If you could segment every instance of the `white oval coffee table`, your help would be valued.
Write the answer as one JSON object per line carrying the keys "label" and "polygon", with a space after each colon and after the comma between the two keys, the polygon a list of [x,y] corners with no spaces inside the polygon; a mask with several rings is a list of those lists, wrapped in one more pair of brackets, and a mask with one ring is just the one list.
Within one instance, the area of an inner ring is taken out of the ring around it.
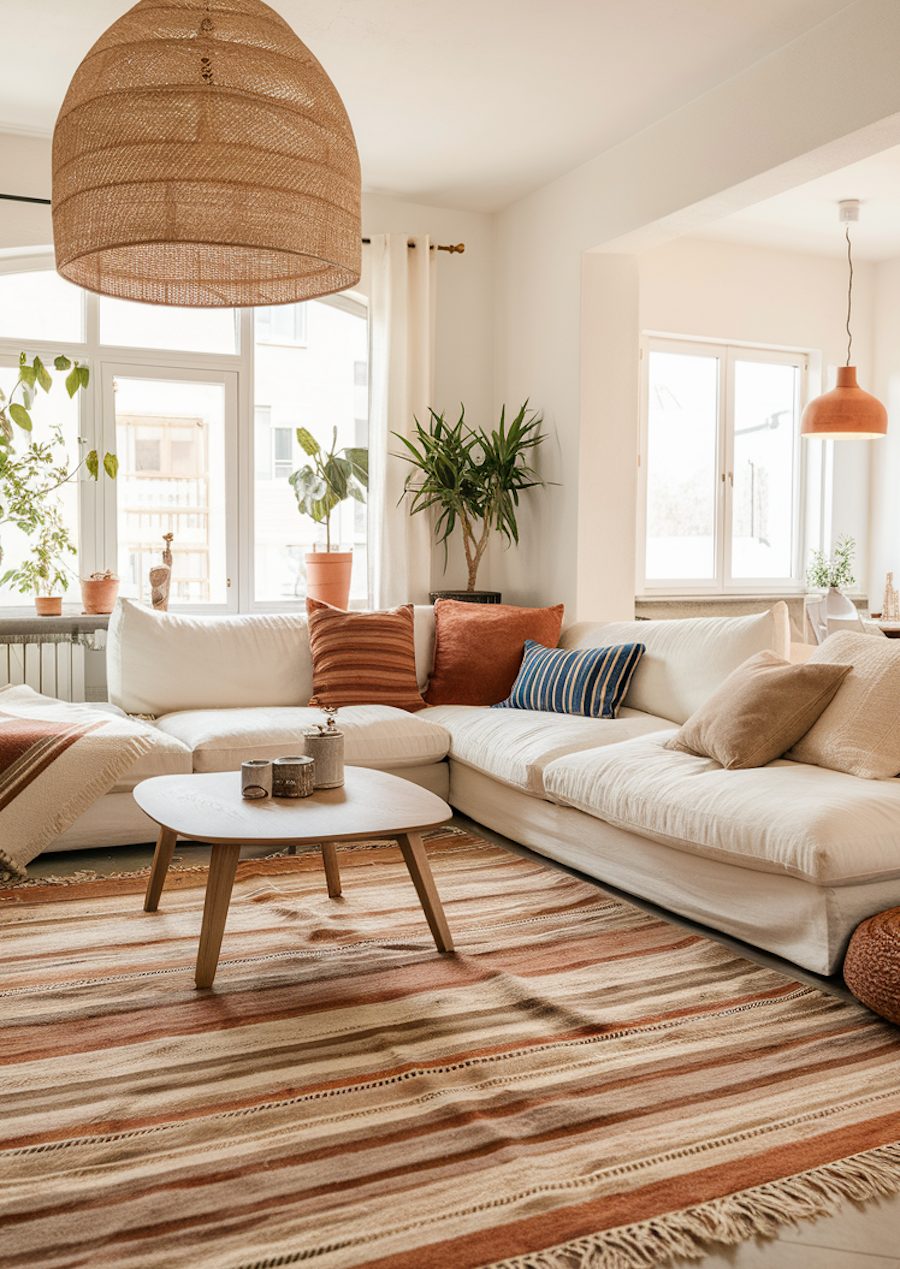
{"label": "white oval coffee table", "polygon": [[277,848],[320,845],[329,897],[339,897],[342,888],[334,843],[386,837],[397,840],[439,952],[453,952],[453,944],[420,835],[423,830],[438,827],[452,817],[451,807],[433,793],[399,777],[376,770],[348,766],[343,788],[318,791],[306,799],[270,798],[248,801],[241,796],[241,772],[160,776],[141,781],[134,789],[135,802],[161,827],[147,887],[144,910],[156,912],[178,836],[212,844],[195,977],[197,988],[210,988],[214,979],[241,845],[259,845]]}

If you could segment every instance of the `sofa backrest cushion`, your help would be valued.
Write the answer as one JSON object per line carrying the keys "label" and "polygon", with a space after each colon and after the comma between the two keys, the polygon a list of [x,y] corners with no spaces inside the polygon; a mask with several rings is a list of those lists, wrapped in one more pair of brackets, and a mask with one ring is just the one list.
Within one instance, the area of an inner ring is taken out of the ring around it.
{"label": "sofa backrest cushion", "polygon": [[[107,675],[110,701],[129,712],[160,716],[177,710],[255,706],[306,706],[312,694],[312,668],[306,615],[300,613],[202,617],[157,612],[133,600],[120,599],[108,625]],[[434,616],[430,604],[414,608],[417,680],[421,691],[427,685],[434,647]]]}
{"label": "sofa backrest cushion", "polygon": [[190,616],[158,612],[127,599],[118,601],[109,623],[107,670],[110,700],[130,713],[143,713],[158,716],[178,710],[251,706],[305,706],[312,693],[312,670],[306,618],[299,614],[257,614],[242,616]]}
{"label": "sofa backrest cushion", "polygon": [[867,634],[847,631],[831,634],[810,656],[807,665],[831,662],[851,667],[834,698],[812,727],[785,756],[789,759],[869,779],[889,779],[900,774],[900,645],[893,639],[874,638]]}
{"label": "sofa backrest cushion", "polygon": [[633,676],[623,705],[683,724],[739,665],[760,651],[771,651],[787,660],[790,648],[789,614],[786,604],[778,601],[768,612],[738,617],[714,617],[605,623],[577,623],[564,630],[559,645],[565,648],[607,647],[613,644],[642,643],[646,651]]}

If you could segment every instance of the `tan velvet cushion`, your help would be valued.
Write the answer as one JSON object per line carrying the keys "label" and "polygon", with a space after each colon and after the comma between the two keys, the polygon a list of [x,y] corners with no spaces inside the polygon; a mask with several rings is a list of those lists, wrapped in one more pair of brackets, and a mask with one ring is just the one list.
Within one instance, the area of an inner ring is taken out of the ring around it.
{"label": "tan velvet cushion", "polygon": [[816,721],[832,700],[849,668],[845,665],[819,663],[792,664],[773,652],[762,651],[740,665],[666,743],[666,747],[711,758],[727,769],[745,769],[763,766],[784,754]]}
{"label": "tan velvet cushion", "polygon": [[807,666],[826,661],[851,667],[834,699],[812,728],[785,756],[790,759],[870,779],[888,779],[900,774],[900,641],[851,632],[838,632],[828,637],[809,658]]}
{"label": "tan velvet cushion", "polygon": [[418,689],[416,676],[413,607],[409,604],[387,611],[346,611],[307,597],[310,648],[313,665],[313,695],[308,703],[312,706],[387,705],[409,711],[423,709],[425,703]]}
{"label": "tan velvet cushion", "polygon": [[433,671],[425,700],[430,705],[493,705],[507,698],[520,668],[527,639],[553,649],[558,645],[564,609],[562,605],[546,608],[530,608],[507,605],[464,602],[438,598],[435,603],[435,650]]}

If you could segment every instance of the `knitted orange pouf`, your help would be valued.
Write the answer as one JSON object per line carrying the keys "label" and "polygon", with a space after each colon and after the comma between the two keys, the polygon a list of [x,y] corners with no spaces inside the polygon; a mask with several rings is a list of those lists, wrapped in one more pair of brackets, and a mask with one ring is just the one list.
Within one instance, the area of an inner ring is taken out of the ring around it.
{"label": "knitted orange pouf", "polygon": [[851,937],[843,967],[844,977],[847,987],[867,1007],[893,1023],[900,1024],[900,907],[896,907],[869,918],[860,924]]}

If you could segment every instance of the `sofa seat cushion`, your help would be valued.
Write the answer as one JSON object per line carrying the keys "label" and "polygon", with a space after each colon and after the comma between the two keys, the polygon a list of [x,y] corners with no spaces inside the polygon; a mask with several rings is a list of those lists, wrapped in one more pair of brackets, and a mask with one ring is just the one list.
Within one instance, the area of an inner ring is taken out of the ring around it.
{"label": "sofa seat cushion", "polygon": [[544,797],[543,774],[547,765],[562,756],[672,727],[672,721],[624,708],[616,719],[601,719],[531,710],[506,710],[469,706],[435,706],[417,716],[442,726],[450,735],[450,758],[486,773],[503,783],[538,796]]}
{"label": "sofa seat cushion", "polygon": [[114,793],[130,792],[141,780],[163,775],[190,774],[193,769],[192,748],[175,737],[166,733],[153,724],[147,724],[148,733],[152,733],[153,747],[125,771],[109,792]]}
{"label": "sofa seat cushion", "polygon": [[[167,715],[158,721],[159,729],[187,745],[193,752],[193,768],[195,772],[236,771],[243,761],[256,758],[272,758],[302,751],[303,731],[324,720],[321,710],[307,707],[269,707],[259,708],[184,711]],[[444,728],[398,708],[382,705],[366,705],[341,708],[336,724],[343,733],[346,764],[384,769],[412,767],[440,761],[447,755],[450,737]]]}
{"label": "sofa seat cushion", "polygon": [[681,850],[760,871],[785,874],[826,886],[900,877],[900,780],[874,782],[782,759],[755,769],[727,770],[711,759],[664,748],[670,733],[658,733],[605,748],[560,758],[544,771],[544,786],[551,801],[583,810],[611,824]]}

